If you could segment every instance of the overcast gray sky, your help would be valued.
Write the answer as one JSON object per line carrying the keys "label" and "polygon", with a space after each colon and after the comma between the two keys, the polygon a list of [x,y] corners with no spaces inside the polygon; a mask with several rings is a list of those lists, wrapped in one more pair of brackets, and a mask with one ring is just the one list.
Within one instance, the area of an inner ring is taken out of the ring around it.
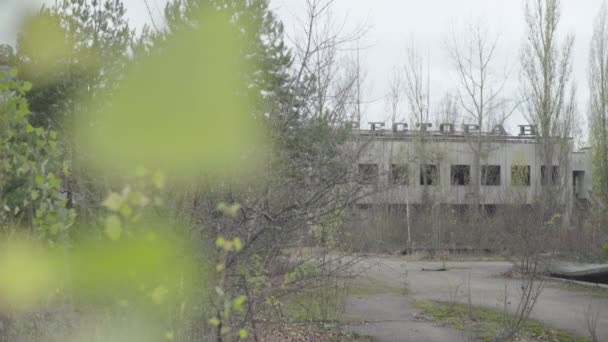
{"label": "overcast gray sky", "polygon": [[[504,74],[506,70],[512,70],[507,88],[507,95],[514,97],[518,82],[519,53],[525,33],[525,24],[523,14],[523,0],[384,0],[368,1],[336,0],[334,14],[339,22],[345,17],[352,26],[362,22],[368,23],[370,29],[359,45],[368,47],[361,52],[361,62],[367,74],[366,97],[374,102],[365,108],[366,118],[370,120],[382,120],[386,118],[384,97],[388,91],[388,80],[395,67],[402,68],[405,60],[406,48],[412,41],[428,60],[430,72],[431,111],[435,102],[446,92],[453,91],[457,84],[450,59],[445,48],[444,39],[453,27],[460,28],[468,23],[481,21],[495,34],[499,35],[495,72],[497,77]],[[560,34],[571,33],[576,36],[573,60],[574,76],[577,84],[579,114],[586,117],[587,85],[587,62],[593,22],[602,4],[602,0],[562,0],[562,15]],[[303,13],[303,0],[272,0],[273,7],[285,22],[288,32],[293,31],[295,24],[294,18]],[[514,115],[508,126],[512,127],[525,119],[520,115]]]}
{"label": "overcast gray sky", "polygon": [[[400,68],[404,65],[406,46],[412,41],[428,56],[431,84],[431,98],[437,100],[447,91],[453,90],[456,84],[452,68],[442,40],[452,27],[459,27],[468,22],[482,20],[490,30],[500,35],[500,42],[496,64],[496,73],[501,73],[509,67],[517,68],[519,51],[525,32],[523,16],[523,0],[335,0],[333,12],[337,22],[347,21],[347,26],[353,27],[364,22],[370,28],[359,44],[365,48],[361,52],[361,64],[366,73],[365,100],[373,102],[366,106],[364,120],[384,120],[384,97],[388,90],[388,79],[395,67]],[[574,71],[578,89],[579,114],[585,115],[587,96],[587,62],[593,22],[603,0],[562,0],[561,34],[570,33],[575,34]],[[37,8],[44,0],[0,0],[0,42],[14,43],[15,27],[27,8]],[[302,14],[304,0],[271,0],[271,7],[285,23],[287,32],[292,33],[297,22],[294,18]],[[125,0],[131,20],[139,27],[150,20],[143,0]],[[157,15],[164,5],[165,0],[148,0]],[[511,92],[517,87],[518,75],[516,69],[511,75],[511,80],[508,87]],[[516,121],[524,120],[520,116]]]}

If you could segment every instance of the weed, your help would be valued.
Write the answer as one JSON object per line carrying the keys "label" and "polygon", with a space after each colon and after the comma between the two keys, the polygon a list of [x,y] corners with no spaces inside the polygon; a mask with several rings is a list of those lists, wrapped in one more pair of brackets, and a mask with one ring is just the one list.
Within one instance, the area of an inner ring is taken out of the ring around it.
{"label": "weed", "polygon": [[[482,341],[491,341],[495,340],[504,324],[505,317],[501,312],[488,309],[471,307],[463,304],[456,304],[433,301],[414,301],[413,306],[423,311],[424,314],[455,329],[464,330],[468,326]],[[589,338],[579,337],[575,336],[563,330],[552,328],[535,321],[529,320],[524,323],[520,333],[520,337],[525,338],[532,339],[536,341],[579,342],[589,342]]]}

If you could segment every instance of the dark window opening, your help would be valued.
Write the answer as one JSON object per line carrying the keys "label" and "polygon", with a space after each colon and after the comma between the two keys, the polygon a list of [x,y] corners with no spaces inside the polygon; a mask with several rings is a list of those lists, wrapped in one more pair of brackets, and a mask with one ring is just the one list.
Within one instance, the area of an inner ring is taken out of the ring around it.
{"label": "dark window opening", "polygon": [[512,165],[511,170],[511,182],[513,186],[530,186],[530,165]]}
{"label": "dark window opening", "polygon": [[470,181],[470,165],[451,165],[451,184],[460,186],[469,185]]}
{"label": "dark window opening", "polygon": [[549,176],[548,173],[547,169],[545,165],[541,165],[541,185],[545,186],[546,185],[554,185],[558,184],[559,176],[559,166],[552,166],[551,173]]}
{"label": "dark window opening", "polygon": [[482,204],[482,212],[486,214],[489,217],[491,217],[495,215],[497,210],[497,206],[495,205],[484,204],[483,206]]}
{"label": "dark window opening", "polygon": [[437,165],[427,164],[421,166],[420,179],[420,185],[438,185],[440,182],[439,168]]}
{"label": "dark window opening", "polygon": [[481,172],[481,185],[490,186],[497,186],[501,185],[501,181],[500,166],[498,165],[482,165]]}
{"label": "dark window opening", "polygon": [[408,185],[409,183],[409,168],[407,164],[391,164],[391,184],[398,185]]}
{"label": "dark window opening", "polygon": [[366,184],[376,183],[378,181],[379,175],[379,169],[377,164],[359,164],[358,174],[360,182]]}
{"label": "dark window opening", "polygon": [[583,171],[573,171],[573,190],[575,198],[585,198],[584,189],[584,182],[585,172]]}

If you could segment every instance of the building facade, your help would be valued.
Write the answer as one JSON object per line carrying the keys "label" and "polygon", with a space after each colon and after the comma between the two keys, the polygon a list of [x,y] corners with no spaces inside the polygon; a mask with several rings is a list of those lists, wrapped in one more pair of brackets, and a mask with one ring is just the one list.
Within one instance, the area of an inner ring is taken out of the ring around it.
{"label": "building facade", "polygon": [[551,187],[562,204],[571,207],[579,201],[586,201],[592,185],[591,156],[589,148],[574,152],[572,139],[555,141],[552,165],[544,165],[542,155],[543,148],[534,126],[522,125],[516,135],[509,134],[499,125],[489,132],[481,132],[476,125],[455,126],[450,124],[443,124],[437,129],[433,130],[430,124],[421,124],[414,130],[408,129],[407,124],[394,124],[392,129],[384,129],[382,123],[370,123],[369,129],[353,129],[352,141],[360,150],[358,164],[355,171],[359,180],[370,193],[358,202],[362,205],[388,204],[393,205],[436,203],[454,205],[479,204],[490,205],[511,205],[532,204],[543,192],[545,187]]}

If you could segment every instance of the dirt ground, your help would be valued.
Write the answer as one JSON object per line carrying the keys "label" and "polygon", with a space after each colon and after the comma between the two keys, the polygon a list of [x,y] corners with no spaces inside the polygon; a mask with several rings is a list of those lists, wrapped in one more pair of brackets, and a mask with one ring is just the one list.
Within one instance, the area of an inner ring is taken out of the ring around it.
{"label": "dirt ground", "polygon": [[[453,341],[462,340],[461,332],[449,328],[441,327],[415,317],[417,310],[410,305],[411,300],[423,299],[466,303],[470,288],[472,305],[499,310],[503,309],[506,288],[509,305],[516,305],[520,284],[519,280],[506,278],[501,275],[512,267],[508,262],[447,262],[447,272],[422,271],[425,269],[436,269],[443,265],[439,262],[412,262],[396,257],[372,257],[358,265],[359,271],[367,277],[397,287],[407,284],[408,293],[405,297],[397,294],[375,294],[364,297],[354,297],[349,299],[346,314],[359,319],[365,323],[348,325],[345,329],[368,335],[381,342],[398,341]],[[600,341],[608,341],[608,290],[603,289],[598,291],[580,286],[570,286],[561,281],[550,279],[530,317],[549,326],[564,329],[578,336],[588,336],[585,320],[585,310],[592,301],[600,310],[597,332]]]}

